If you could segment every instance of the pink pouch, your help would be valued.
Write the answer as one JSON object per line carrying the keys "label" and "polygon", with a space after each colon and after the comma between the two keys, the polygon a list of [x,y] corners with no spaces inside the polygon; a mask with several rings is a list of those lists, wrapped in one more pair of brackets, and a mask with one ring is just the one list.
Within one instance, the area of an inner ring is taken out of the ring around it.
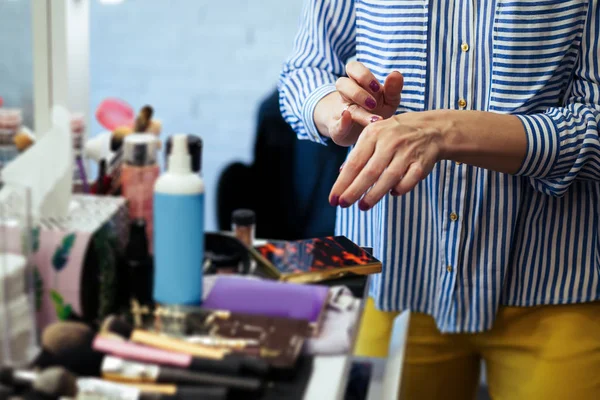
{"label": "pink pouch", "polygon": [[220,310],[226,310],[237,313],[250,314],[305,320],[311,323],[314,333],[318,333],[321,322],[329,297],[329,287],[314,285],[306,285],[265,280],[253,279],[231,276],[221,276],[216,281],[203,303],[204,308]]}

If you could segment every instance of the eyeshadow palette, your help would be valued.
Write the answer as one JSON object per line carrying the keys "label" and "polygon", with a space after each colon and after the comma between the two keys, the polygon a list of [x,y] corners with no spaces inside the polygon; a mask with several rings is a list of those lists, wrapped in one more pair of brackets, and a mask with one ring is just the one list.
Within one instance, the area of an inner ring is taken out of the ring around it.
{"label": "eyeshadow palette", "polygon": [[269,241],[265,244],[252,249],[252,253],[263,271],[269,277],[284,281],[303,283],[318,282],[353,274],[358,275],[367,275],[381,272],[382,263],[365,250],[344,236],[332,236],[328,237],[294,241]]}

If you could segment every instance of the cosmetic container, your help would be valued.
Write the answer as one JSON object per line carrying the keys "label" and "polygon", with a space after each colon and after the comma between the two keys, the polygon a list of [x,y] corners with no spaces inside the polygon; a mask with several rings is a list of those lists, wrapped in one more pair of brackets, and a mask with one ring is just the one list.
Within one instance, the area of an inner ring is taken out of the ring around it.
{"label": "cosmetic container", "polygon": [[123,154],[123,164],[121,168],[121,186],[122,194],[128,201],[129,212],[131,220],[140,218],[145,220],[147,236],[150,240],[149,244],[150,254],[153,250],[153,191],[154,185],[160,173],[159,167],[157,163],[157,154],[159,143],[158,139],[152,134],[140,134],[137,133],[126,136],[124,143]]}
{"label": "cosmetic container", "polygon": [[190,155],[188,149],[187,134],[173,135],[171,154],[168,160],[168,169],[156,182],[154,189],[154,228],[155,260],[154,301],[163,305],[200,305],[202,298],[202,285],[204,254],[204,183],[199,174],[192,171]]}

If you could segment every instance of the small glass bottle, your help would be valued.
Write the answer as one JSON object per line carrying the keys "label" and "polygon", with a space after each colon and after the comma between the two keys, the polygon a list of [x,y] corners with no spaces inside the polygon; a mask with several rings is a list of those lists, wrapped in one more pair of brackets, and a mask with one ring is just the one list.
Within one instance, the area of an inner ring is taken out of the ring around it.
{"label": "small glass bottle", "polygon": [[151,254],[153,250],[153,192],[155,182],[159,176],[160,172],[157,162],[157,153],[160,141],[153,134],[147,134],[136,133],[126,136],[124,143],[124,150],[123,154],[124,160],[121,170],[122,195],[127,199],[131,220],[141,218],[145,220],[146,226],[147,236],[149,240]]}
{"label": "small glass bottle", "polygon": [[232,229],[235,237],[243,243],[246,247],[252,247],[254,243],[255,235],[255,229],[256,217],[254,211],[246,209],[237,209],[232,214]]}
{"label": "small glass bottle", "polygon": [[14,140],[15,137],[21,128],[22,124],[22,113],[21,109],[10,109],[0,108],[0,170],[7,164],[19,155],[18,150]]}

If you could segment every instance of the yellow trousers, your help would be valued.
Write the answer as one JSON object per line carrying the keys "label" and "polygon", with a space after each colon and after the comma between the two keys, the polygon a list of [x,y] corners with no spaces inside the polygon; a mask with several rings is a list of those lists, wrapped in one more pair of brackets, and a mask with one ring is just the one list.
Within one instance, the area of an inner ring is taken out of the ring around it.
{"label": "yellow trousers", "polygon": [[[528,307],[500,307],[493,329],[485,332],[473,334],[441,334],[430,316],[418,313],[411,314],[403,372],[400,398],[409,400],[428,399],[460,400],[474,399],[479,381],[480,361],[485,360],[488,389],[493,400],[596,400],[600,399],[600,302],[584,304]],[[356,351],[359,356],[386,357],[394,317],[398,314],[376,310],[372,299],[368,299],[359,333]]]}

